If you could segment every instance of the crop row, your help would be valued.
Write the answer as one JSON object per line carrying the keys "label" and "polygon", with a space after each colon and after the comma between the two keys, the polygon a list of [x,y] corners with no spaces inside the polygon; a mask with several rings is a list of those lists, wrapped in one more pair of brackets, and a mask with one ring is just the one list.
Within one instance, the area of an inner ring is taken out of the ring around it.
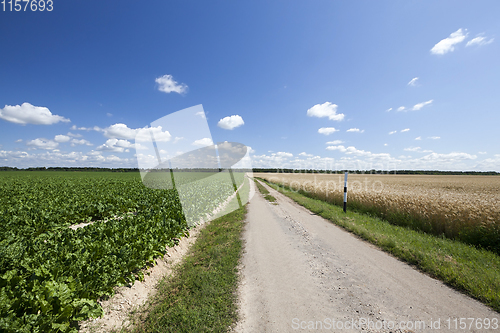
{"label": "crop row", "polygon": [[[102,310],[96,299],[112,294],[114,286],[127,284],[142,278],[140,269],[148,264],[154,264],[154,259],[165,254],[166,248],[189,231],[183,208],[196,209],[196,214],[188,214],[193,218],[207,213],[235,190],[220,176],[210,177],[200,181],[182,185],[182,201],[176,189],[151,189],[144,186],[138,175],[92,174],[77,174],[31,175],[10,173],[0,178],[2,192],[0,226],[0,330],[7,332],[76,332],[76,322],[101,315]],[[74,230],[66,227],[72,223],[94,220],[93,224]],[[189,199],[193,202],[193,207],[185,207]]]}

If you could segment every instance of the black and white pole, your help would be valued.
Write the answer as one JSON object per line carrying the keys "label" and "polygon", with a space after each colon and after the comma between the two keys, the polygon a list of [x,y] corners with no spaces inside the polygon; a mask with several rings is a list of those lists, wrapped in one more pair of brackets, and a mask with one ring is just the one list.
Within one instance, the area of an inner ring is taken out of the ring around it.
{"label": "black and white pole", "polygon": [[344,189],[344,194],[343,209],[344,213],[346,212],[347,204],[347,182],[348,172],[345,172]]}

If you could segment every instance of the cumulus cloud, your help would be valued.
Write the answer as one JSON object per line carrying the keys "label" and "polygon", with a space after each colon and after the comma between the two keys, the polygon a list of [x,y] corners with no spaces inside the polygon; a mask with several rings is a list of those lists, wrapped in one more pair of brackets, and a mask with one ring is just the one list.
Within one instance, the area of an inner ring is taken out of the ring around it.
{"label": "cumulus cloud", "polygon": [[93,146],[93,144],[88,141],[84,139],[72,139],[71,142],[71,146],[82,145]]}
{"label": "cumulus cloud", "polygon": [[213,142],[211,138],[201,138],[203,139],[195,140],[192,144],[192,145],[199,146],[208,146],[213,145]]}
{"label": "cumulus cloud", "polygon": [[433,102],[432,98],[431,100],[425,102],[419,103],[413,106],[412,110],[417,111],[421,109],[425,106],[429,105]]}
{"label": "cumulus cloud", "polygon": [[344,141],[340,140],[336,140],[332,141],[326,142],[327,145],[338,145],[344,143]]}
{"label": "cumulus cloud", "polygon": [[438,136],[432,136],[430,137],[429,138],[429,139],[436,140],[440,139],[440,137]]}
{"label": "cumulus cloud", "polygon": [[314,156],[312,154],[308,154],[304,152],[302,152],[298,154],[300,155],[299,156],[310,157]]}
{"label": "cumulus cloud", "polygon": [[444,39],[443,39],[436,44],[434,46],[430,51],[433,54],[441,55],[454,51],[455,47],[455,45],[460,43],[464,41],[464,40],[467,36],[466,29],[462,30],[461,28],[456,31],[450,34],[450,36]]}
{"label": "cumulus cloud", "polygon": [[288,152],[278,152],[274,154],[272,154],[280,157],[283,157],[288,158],[293,157],[293,154]]}
{"label": "cumulus cloud", "polygon": [[397,131],[392,131],[387,134],[391,135],[397,133]]}
{"label": "cumulus cloud", "polygon": [[388,157],[391,155],[384,153],[378,153],[378,154],[363,150],[358,149],[353,146],[346,147],[342,145],[339,145],[335,146],[329,146],[325,149],[332,151],[338,151],[346,154],[347,155],[361,156],[373,158],[381,158]]}
{"label": "cumulus cloud", "polygon": [[307,110],[307,116],[312,117],[319,117],[317,118],[327,117],[330,119],[328,120],[340,121],[344,119],[345,115],[341,113],[338,114],[337,111],[338,106],[329,102],[326,102],[322,104],[317,104]]}
{"label": "cumulus cloud", "polygon": [[393,108],[392,107],[388,109],[387,108],[386,112],[390,112]]}
{"label": "cumulus cloud", "polygon": [[410,129],[408,128],[401,130],[402,133],[410,131]]}
{"label": "cumulus cloud", "polygon": [[418,152],[421,153],[431,153],[434,151],[430,150],[424,150],[420,147],[411,147],[407,148],[404,148],[404,151]]}
{"label": "cumulus cloud", "polygon": [[400,106],[397,110],[398,112],[405,111],[406,108],[404,106]]}
{"label": "cumulus cloud", "polygon": [[244,125],[244,122],[241,116],[237,115],[232,115],[223,118],[219,120],[217,126],[224,129],[231,130],[240,126]]}
{"label": "cumulus cloud", "polygon": [[119,139],[109,139],[102,145],[95,148],[99,151],[103,151],[122,152],[129,152],[129,149],[134,148],[138,150],[143,149],[147,149],[147,148],[139,144],[133,144],[127,140]]}
{"label": "cumulus cloud", "polygon": [[478,156],[460,152],[453,152],[446,154],[432,153],[423,157],[422,160],[429,161],[434,161],[438,160],[446,162],[451,162],[467,160],[473,160],[477,158],[477,157]]}
{"label": "cumulus cloud", "polygon": [[323,127],[319,129],[318,128],[318,133],[326,135],[329,135],[335,132],[339,131],[339,130],[332,127]]}
{"label": "cumulus cloud", "polygon": [[54,139],[54,141],[59,142],[57,143],[62,143],[70,141],[71,138],[69,136],[65,135],[56,135]]}
{"label": "cumulus cloud", "polygon": [[417,77],[416,77],[412,79],[408,82],[408,84],[406,85],[411,86],[416,86],[416,83],[419,78]]}
{"label": "cumulus cloud", "polygon": [[[137,129],[133,129],[129,128],[126,124],[120,123],[119,123],[111,125],[103,130],[104,134],[106,137],[116,139],[116,138],[121,139],[134,139],[137,134]],[[148,139],[151,140],[151,138]]]}
{"label": "cumulus cloud", "polygon": [[480,46],[490,44],[494,41],[494,38],[487,40],[487,38],[483,36],[478,36],[467,42],[466,47],[474,46],[475,45]]}
{"label": "cumulus cloud", "polygon": [[188,86],[185,84],[180,84],[174,80],[173,76],[171,75],[163,75],[163,76],[156,78],[155,81],[158,85],[158,90],[167,93],[175,92],[176,93],[182,94],[187,92]]}
{"label": "cumulus cloud", "polygon": [[119,139],[130,140],[134,139],[138,142],[147,142],[151,141],[151,134],[152,134],[156,142],[166,142],[171,140],[171,134],[167,131],[163,130],[162,126],[134,129],[129,128],[126,124],[118,123],[98,131],[102,131],[106,137],[113,139]]}
{"label": "cumulus cloud", "polygon": [[54,124],[60,122],[70,122],[70,120],[58,115],[53,115],[49,109],[45,107],[34,106],[29,103],[24,103],[21,105],[14,105],[16,106],[7,105],[2,109],[0,109],[0,118],[13,123],[24,125],[28,124],[43,125],[49,125]]}
{"label": "cumulus cloud", "polygon": [[82,135],[80,134],[76,134],[69,132],[68,131],[67,136],[78,138],[76,137],[82,137]]}
{"label": "cumulus cloud", "polygon": [[421,136],[417,137],[414,139],[418,141],[422,140]]}
{"label": "cumulus cloud", "polygon": [[333,151],[337,150],[341,152],[346,152],[347,149],[342,145],[338,145],[336,146],[330,146],[326,147],[326,150],[330,150]]}
{"label": "cumulus cloud", "polygon": [[26,145],[36,149],[43,149],[52,150],[57,148],[59,144],[59,143],[52,140],[48,140],[43,138],[38,138],[27,142]]}
{"label": "cumulus cloud", "polygon": [[357,128],[351,128],[346,131],[348,132],[354,132],[363,133],[364,131],[365,130],[361,130]]}

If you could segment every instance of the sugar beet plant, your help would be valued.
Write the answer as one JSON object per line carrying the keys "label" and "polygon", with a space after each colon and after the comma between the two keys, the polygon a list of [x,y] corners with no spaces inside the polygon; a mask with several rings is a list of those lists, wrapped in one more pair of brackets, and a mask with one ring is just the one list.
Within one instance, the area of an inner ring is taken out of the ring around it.
{"label": "sugar beet plant", "polygon": [[[96,299],[112,294],[114,286],[127,284],[143,277],[140,268],[154,263],[154,259],[165,254],[165,248],[187,233],[187,225],[176,190],[155,190],[143,186],[138,175],[104,173],[96,174],[38,173],[0,173],[0,332],[77,332],[76,322],[101,315],[102,310]],[[75,230],[68,228],[69,223],[94,220],[93,224]],[[197,195],[211,197],[210,187]],[[220,192],[220,187],[212,187],[213,191]]]}

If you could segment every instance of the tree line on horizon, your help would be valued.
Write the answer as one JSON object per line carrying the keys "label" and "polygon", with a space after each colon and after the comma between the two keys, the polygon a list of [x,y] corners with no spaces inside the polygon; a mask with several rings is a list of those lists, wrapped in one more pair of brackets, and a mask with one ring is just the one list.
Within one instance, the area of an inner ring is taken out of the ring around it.
{"label": "tree line on horizon", "polygon": [[[390,174],[413,175],[500,175],[500,172],[492,171],[451,171],[429,170],[345,170],[328,170],[306,169],[271,168],[253,168],[253,172],[260,173],[291,173],[342,174],[346,172],[353,174]],[[100,172],[104,171],[111,172],[140,172],[140,168],[113,168],[91,167],[37,167],[21,168],[4,166],[0,167],[0,171],[73,171]],[[178,169],[181,171],[195,171],[200,172],[209,171],[213,172],[215,170],[209,169],[201,169]],[[233,171],[238,171],[238,169],[233,169]]]}

